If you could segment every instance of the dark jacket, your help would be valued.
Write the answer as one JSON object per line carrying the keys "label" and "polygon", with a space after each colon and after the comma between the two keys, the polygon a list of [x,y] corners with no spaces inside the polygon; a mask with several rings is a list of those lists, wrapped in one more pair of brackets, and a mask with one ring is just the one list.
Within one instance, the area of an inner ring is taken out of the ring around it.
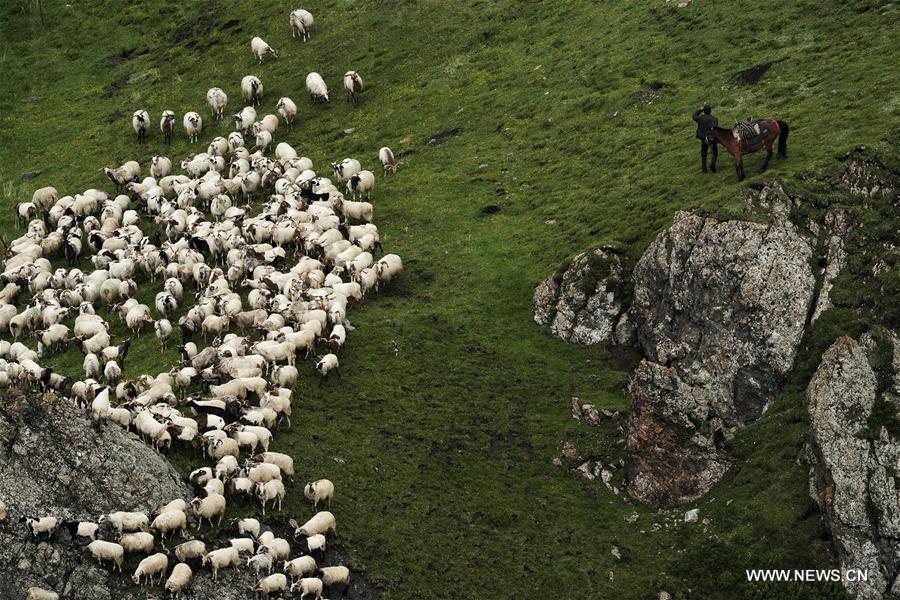
{"label": "dark jacket", "polygon": [[693,119],[697,124],[696,137],[702,140],[705,139],[707,133],[711,127],[718,126],[717,118],[709,114],[704,114],[700,108],[693,113]]}

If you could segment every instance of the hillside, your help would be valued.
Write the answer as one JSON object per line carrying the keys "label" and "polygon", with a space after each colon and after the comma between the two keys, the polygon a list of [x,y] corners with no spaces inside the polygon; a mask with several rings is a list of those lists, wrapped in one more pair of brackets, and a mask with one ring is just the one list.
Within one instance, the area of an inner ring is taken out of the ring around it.
{"label": "hillside", "polygon": [[[660,590],[686,597],[771,597],[766,588],[746,584],[744,568],[810,568],[834,564],[826,533],[809,493],[806,468],[796,462],[808,429],[802,392],[824,351],[838,335],[855,333],[880,317],[833,310],[805,340],[789,387],[761,420],[741,431],[733,442],[739,465],[703,500],[664,511],[613,495],[600,483],[552,466],[568,439],[583,453],[617,460],[625,454],[621,435],[612,423],[590,430],[570,418],[571,397],[612,411],[628,409],[627,380],[637,357],[606,348],[568,345],[534,324],[530,310],[533,287],[573,254],[593,245],[613,246],[634,262],[679,209],[698,208],[727,218],[741,213],[745,201],[726,153],[716,175],[700,175],[691,112],[706,99],[723,124],[751,115],[781,117],[792,125],[788,157],[760,175],[761,155],[747,158],[748,183],[775,178],[800,186],[835,170],[837,155],[861,143],[884,150],[900,130],[900,74],[895,67],[898,6],[880,1],[747,3],[697,0],[685,9],[657,0],[651,2],[373,1],[310,2],[317,26],[308,44],[290,39],[287,4],[267,0],[193,3],[146,2],[128,7],[102,0],[44,3],[44,26],[29,1],[4,4],[0,99],[0,227],[6,240],[16,236],[13,207],[46,184],[72,194],[90,187],[113,190],[98,168],[162,153],[179,160],[206,147],[188,144],[179,123],[183,112],[196,109],[204,118],[203,141],[231,130],[208,119],[205,91],[216,84],[229,94],[229,113],[239,109],[239,78],[256,73],[265,83],[264,115],[281,95],[292,96],[300,110],[294,130],[279,134],[324,171],[328,162],[353,155],[375,171],[378,147],[388,145],[403,158],[396,178],[379,178],[373,197],[384,249],[404,257],[405,275],[352,313],[354,333],[342,355],[343,377],[320,385],[309,360],[303,365],[293,429],[280,434],[274,449],[294,455],[300,482],[327,475],[339,485],[340,542],[384,597],[654,597]],[[148,334],[134,340],[125,375],[135,377],[179,360],[173,347],[160,358],[158,342]],[[310,104],[302,83],[307,71],[320,71],[334,91],[329,105]],[[367,80],[365,99],[356,107],[344,100],[339,77],[352,67]],[[139,107],[149,110],[154,124],[146,147],[135,143],[129,115]],[[156,125],[163,108],[179,114],[175,143],[166,149]],[[257,34],[279,49],[279,59],[257,66],[248,44]],[[838,585],[792,587],[793,598],[843,597]],[[47,363],[68,374],[79,375],[82,357],[74,347]],[[772,65],[753,86],[735,80],[737,72],[771,61]],[[684,510],[697,506],[709,524],[683,525]],[[298,492],[286,499],[286,515],[307,504]],[[851,281],[838,296],[849,307],[858,301]],[[185,453],[170,456],[182,471],[191,464]],[[138,297],[151,302],[156,288],[143,286]],[[896,328],[896,312],[880,316]]]}

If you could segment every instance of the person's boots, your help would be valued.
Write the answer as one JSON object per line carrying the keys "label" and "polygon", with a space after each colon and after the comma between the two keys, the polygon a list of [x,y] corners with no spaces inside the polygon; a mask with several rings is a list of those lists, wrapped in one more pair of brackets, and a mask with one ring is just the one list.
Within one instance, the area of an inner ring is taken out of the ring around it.
{"label": "person's boots", "polygon": [[707,173],[707,167],[705,162],[706,161],[702,162],[702,171],[703,173]]}
{"label": "person's boots", "polygon": [[709,166],[711,172],[716,173],[716,168],[715,164],[711,164],[710,167]]}

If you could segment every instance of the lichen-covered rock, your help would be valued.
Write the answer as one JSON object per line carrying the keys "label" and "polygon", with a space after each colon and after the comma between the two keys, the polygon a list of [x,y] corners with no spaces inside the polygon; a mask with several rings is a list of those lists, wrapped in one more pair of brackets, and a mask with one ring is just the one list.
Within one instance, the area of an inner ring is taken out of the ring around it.
{"label": "lichen-covered rock", "polygon": [[720,447],[724,431],[756,420],[774,398],[792,366],[813,299],[815,281],[809,263],[813,249],[786,218],[769,225],[743,221],[719,221],[684,212],[677,214],[673,226],[658,236],[635,266],[633,300],[629,313],[646,360],[636,371],[631,384],[632,408],[627,439],[629,455],[628,490],[635,497],[656,502],[691,499],[701,495],[726,472],[728,461]]}
{"label": "lichen-covered rock", "polygon": [[[879,380],[870,363],[868,354],[874,349],[874,340],[866,334],[859,343],[848,337],[839,338],[823,355],[821,362],[807,389],[807,398],[812,432],[810,482],[811,493],[822,509],[836,545],[843,569],[868,569],[868,581],[846,581],[849,591],[858,598],[880,598],[896,584],[900,570],[900,501],[897,478],[900,473],[900,440],[885,427],[870,422],[879,396],[892,407],[895,414],[900,411],[900,405],[892,389],[879,390]],[[900,345],[893,335],[893,365],[893,386],[897,387],[900,362]],[[877,436],[873,435],[872,426],[878,427]]]}
{"label": "lichen-covered rock", "polygon": [[576,256],[567,267],[538,285],[535,290],[533,302],[534,318],[538,324],[550,325],[552,334],[568,341],[585,344],[594,344],[612,339],[618,319],[623,310],[622,303],[623,268],[619,257],[613,253],[600,248]]}

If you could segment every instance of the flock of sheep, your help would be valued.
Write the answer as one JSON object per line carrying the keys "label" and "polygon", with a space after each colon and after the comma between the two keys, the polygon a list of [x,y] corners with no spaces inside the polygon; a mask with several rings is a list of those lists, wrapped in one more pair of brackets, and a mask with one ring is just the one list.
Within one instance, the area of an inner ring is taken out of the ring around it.
{"label": "flock of sheep", "polygon": [[[255,107],[262,102],[262,82],[250,75],[241,84],[248,106],[235,116],[236,132],[210,141],[207,151],[179,162],[185,174],[173,174],[173,162],[165,156],[152,156],[147,178],[136,160],[103,171],[116,188],[115,196],[98,189],[63,197],[52,187],[41,188],[16,208],[17,221],[27,223],[27,233],[7,244],[0,297],[0,330],[8,330],[14,341],[0,340],[0,384],[56,391],[89,412],[94,420],[108,420],[133,430],[156,449],[167,450],[174,444],[200,447],[211,463],[190,473],[190,482],[201,493],[189,503],[179,498],[151,513],[120,511],[100,516],[96,521],[64,522],[53,516],[21,516],[31,535],[51,537],[60,526],[87,543],[84,552],[121,570],[126,553],[147,554],[133,573],[134,583],[160,583],[175,596],[192,580],[192,560],[210,569],[215,580],[220,569],[247,564],[262,576],[255,590],[263,597],[288,590],[321,598],[325,587],[349,584],[350,571],[344,566],[319,566],[312,554],[321,552],[337,525],[332,512],[318,511],[302,526],[293,521],[294,540],[279,539],[254,517],[235,521],[240,536],[222,548],[208,549],[203,541],[191,538],[166,551],[166,537],[188,536],[189,520],[221,524],[229,500],[244,497],[258,500],[264,519],[267,507],[279,510],[295,471],[292,457],[268,449],[278,426],[290,427],[293,388],[299,376],[297,361],[325,349],[314,365],[323,380],[339,367],[339,352],[352,328],[346,317],[350,306],[400,274],[403,261],[394,253],[374,259],[381,245],[370,202],[348,200],[336,185],[344,184],[349,195],[368,198],[376,178],[353,158],[330,164],[334,182],[314,171],[312,162],[283,141],[267,156],[280,120],[273,114],[258,120]],[[181,362],[170,370],[132,380],[122,378],[131,340],[113,344],[109,321],[95,310],[102,308],[117,316],[135,336],[152,327],[163,349],[179,329]],[[73,342],[83,352],[84,379],[73,381],[39,362]],[[331,503],[335,488],[328,479],[308,483],[302,491],[317,511],[319,502]],[[293,35],[308,39],[313,15],[297,9],[289,15]],[[228,96],[215,87],[206,96],[215,119],[223,119]],[[152,308],[136,299],[139,282],[154,285],[162,280]],[[191,111],[182,120],[192,143],[199,140],[203,120]],[[319,75],[311,72],[306,84],[313,98],[328,100],[327,88]],[[132,119],[140,143],[146,141],[150,116],[142,109]],[[165,110],[160,124],[167,143],[174,132],[175,113]],[[297,110],[288,97],[275,106],[288,126]],[[385,174],[396,172],[396,164],[389,147],[378,152]],[[344,79],[352,98],[362,92],[362,80],[352,71]],[[250,45],[258,59],[276,52],[258,37]],[[32,587],[28,598],[56,598],[55,593]],[[243,135],[252,130],[257,145],[248,150]],[[78,268],[88,254],[94,270]],[[53,268],[53,259],[66,259],[68,267]],[[0,526],[6,521],[6,509],[0,501]],[[19,340],[34,337],[36,350]],[[253,214],[253,199],[260,199],[259,213]]]}

